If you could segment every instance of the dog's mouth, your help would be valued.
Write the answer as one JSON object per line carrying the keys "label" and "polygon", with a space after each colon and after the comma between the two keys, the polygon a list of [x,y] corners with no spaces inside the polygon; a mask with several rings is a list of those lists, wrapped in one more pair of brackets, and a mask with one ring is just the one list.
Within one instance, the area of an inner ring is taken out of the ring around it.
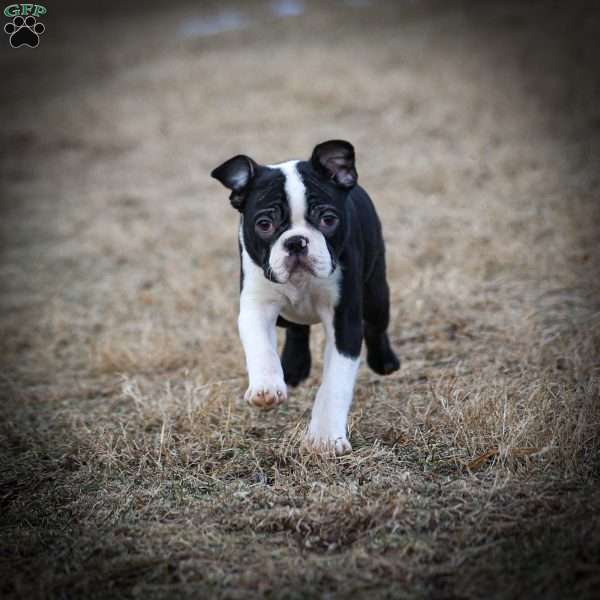
{"label": "dog's mouth", "polygon": [[284,263],[286,269],[290,275],[305,272],[310,274],[316,276],[313,265],[309,258],[305,255],[292,255],[287,257],[286,258]]}

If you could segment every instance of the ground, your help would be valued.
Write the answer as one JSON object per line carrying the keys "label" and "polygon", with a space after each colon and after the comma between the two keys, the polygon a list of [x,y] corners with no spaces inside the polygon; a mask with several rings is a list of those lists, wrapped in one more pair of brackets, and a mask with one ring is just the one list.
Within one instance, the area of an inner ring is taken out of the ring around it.
{"label": "ground", "polygon": [[[0,49],[2,69],[0,319],[0,594],[7,598],[312,598],[593,598],[600,583],[600,280],[599,265],[600,113],[597,44],[600,20],[587,4],[412,2],[340,2],[279,2],[279,16],[268,2],[225,3],[55,3],[41,19],[47,27],[37,48]],[[320,375],[322,335],[313,336],[314,373],[278,411],[263,413],[243,405],[246,371],[235,325],[238,301],[237,215],[209,170],[240,151],[264,163],[309,156],[314,144],[334,136],[351,140],[356,148],[360,181],[373,198],[383,220],[393,304],[390,337],[403,362],[401,371],[383,379],[361,366],[350,421],[351,456],[306,456],[299,447]]]}

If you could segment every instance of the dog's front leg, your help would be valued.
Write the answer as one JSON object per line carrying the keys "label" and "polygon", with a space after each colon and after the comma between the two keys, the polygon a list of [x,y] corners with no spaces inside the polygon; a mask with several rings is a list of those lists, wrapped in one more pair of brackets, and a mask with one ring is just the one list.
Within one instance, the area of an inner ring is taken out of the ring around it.
{"label": "dog's front leg", "polygon": [[249,382],[249,386],[245,394],[245,399],[248,403],[263,409],[270,409],[286,400],[287,392],[280,360],[276,350],[276,322],[279,311],[278,306],[253,301],[242,294],[240,305],[240,312],[238,321],[240,336],[245,352]]}
{"label": "dog's front leg", "polygon": [[322,318],[325,330],[326,339],[324,371],[322,383],[317,393],[307,434],[307,445],[316,449],[335,449],[336,454],[340,455],[351,451],[352,447],[347,437],[347,419],[352,401],[356,377],[360,361],[360,349],[362,333],[359,326],[351,335],[352,339],[350,350],[347,355],[341,353],[336,344],[333,311]]}

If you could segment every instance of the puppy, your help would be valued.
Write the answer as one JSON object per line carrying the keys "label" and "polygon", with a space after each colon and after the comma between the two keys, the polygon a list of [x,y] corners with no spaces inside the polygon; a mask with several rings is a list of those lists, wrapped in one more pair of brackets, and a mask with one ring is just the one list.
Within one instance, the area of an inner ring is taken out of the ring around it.
{"label": "puppy", "polygon": [[[296,386],[309,376],[311,365],[309,343],[310,325],[322,322],[326,337],[323,379],[316,396],[306,437],[307,444],[318,449],[335,449],[336,455],[352,451],[347,436],[347,417],[351,405],[363,337],[366,343],[368,364],[377,374],[386,375],[397,370],[401,364],[392,349],[386,332],[389,321],[389,290],[386,278],[385,253],[380,222],[370,197],[357,183],[354,148],[348,141],[330,140],[317,145],[308,161],[295,160],[264,166],[244,155],[237,155],[214,169],[211,175],[229,189],[231,205],[240,212],[239,244],[241,259],[241,285],[239,330],[246,357],[249,385],[244,397],[250,404],[267,410],[287,400],[287,385]],[[285,343],[280,361],[276,346],[276,325],[286,328]]]}

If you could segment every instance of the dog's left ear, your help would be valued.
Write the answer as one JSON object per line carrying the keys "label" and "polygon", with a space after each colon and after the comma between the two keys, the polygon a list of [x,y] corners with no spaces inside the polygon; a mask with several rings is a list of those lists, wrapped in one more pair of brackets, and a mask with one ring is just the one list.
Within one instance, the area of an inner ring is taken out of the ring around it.
{"label": "dog's left ear", "polygon": [[242,212],[246,196],[247,186],[254,177],[258,169],[258,165],[249,157],[245,155],[237,155],[218,166],[211,172],[211,176],[219,181],[227,188],[231,190],[230,199],[232,206]]}
{"label": "dog's left ear", "polygon": [[349,142],[342,140],[330,140],[319,144],[314,148],[311,159],[312,166],[327,178],[333,181],[338,185],[344,188],[351,188],[356,184],[358,176],[355,166],[355,159],[354,148]]}

